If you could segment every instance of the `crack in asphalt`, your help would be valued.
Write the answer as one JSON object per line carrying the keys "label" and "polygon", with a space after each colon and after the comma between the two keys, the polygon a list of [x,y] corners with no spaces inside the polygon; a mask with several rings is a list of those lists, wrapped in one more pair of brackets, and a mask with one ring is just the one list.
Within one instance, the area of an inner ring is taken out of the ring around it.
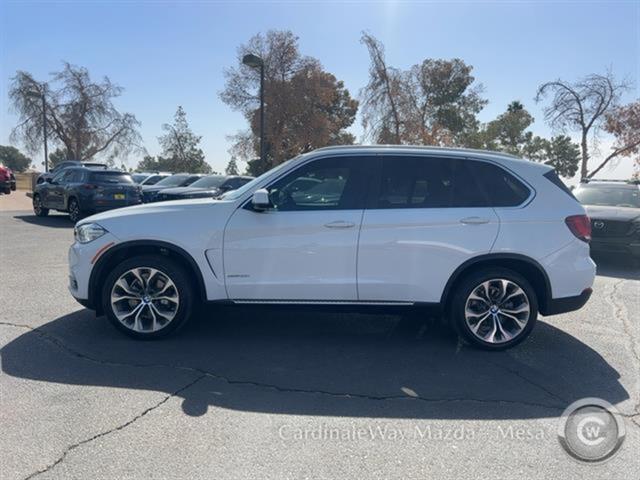
{"label": "crack in asphalt", "polygon": [[[466,402],[488,404],[511,404],[542,408],[561,412],[566,406],[566,401],[556,395],[552,394],[555,398],[562,400],[563,404],[553,404],[515,400],[454,397],[439,398],[419,396],[399,395],[374,395],[366,394],[286,387],[273,384],[248,380],[237,380],[200,368],[160,363],[137,364],[135,363],[117,362],[95,358],[70,348],[56,337],[40,329],[40,328],[0,321],[0,325],[10,326],[29,330],[35,333],[42,339],[58,347],[72,356],[99,364],[117,367],[152,368],[167,368],[191,372],[225,382],[230,385],[247,386],[272,390],[284,393],[313,394],[324,395],[339,398],[352,398],[377,401],[396,400],[413,400],[431,403]],[[535,385],[535,383],[514,371],[514,374]]]}
{"label": "crack in asphalt", "polygon": [[94,441],[95,440],[121,430],[131,425],[165,403],[170,399],[178,395],[198,382],[203,379],[206,375],[201,375],[179,389],[167,395],[160,401],[154,405],[146,409],[128,421],[113,428],[103,431],[88,438],[72,444],[66,448],[63,452],[55,461],[43,468],[26,476],[23,480],[29,480],[39,475],[46,473],[50,471],[63,462],[69,453],[77,448]]}
{"label": "crack in asphalt", "polygon": [[[614,317],[620,320],[624,331],[629,341],[629,349],[635,360],[636,370],[640,370],[640,354],[638,350],[638,345],[640,341],[637,341],[632,327],[626,306],[620,299],[619,296],[620,288],[626,283],[626,279],[621,279],[614,284],[610,295],[605,296],[606,301],[612,307]],[[640,375],[638,375],[636,382],[636,393],[640,396]],[[640,410],[640,399],[638,398],[634,407],[635,412]]]}

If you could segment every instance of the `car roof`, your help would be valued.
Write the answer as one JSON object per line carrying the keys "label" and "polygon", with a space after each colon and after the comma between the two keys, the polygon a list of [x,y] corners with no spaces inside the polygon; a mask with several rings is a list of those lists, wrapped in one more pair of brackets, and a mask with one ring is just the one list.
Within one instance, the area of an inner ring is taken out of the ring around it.
{"label": "car roof", "polygon": [[404,154],[441,155],[451,156],[465,158],[471,157],[481,159],[491,160],[506,166],[509,165],[519,168],[525,167],[549,171],[554,169],[546,164],[520,158],[509,153],[485,150],[462,148],[430,146],[398,145],[346,145],[344,146],[333,146],[320,148],[303,155],[309,157],[326,153],[347,154]]}
{"label": "car roof", "polygon": [[131,173],[116,169],[97,169],[89,168],[82,166],[74,166],[76,167],[71,167],[64,170],[67,171],[86,171],[94,173],[115,173],[126,174],[131,175],[129,174]]}

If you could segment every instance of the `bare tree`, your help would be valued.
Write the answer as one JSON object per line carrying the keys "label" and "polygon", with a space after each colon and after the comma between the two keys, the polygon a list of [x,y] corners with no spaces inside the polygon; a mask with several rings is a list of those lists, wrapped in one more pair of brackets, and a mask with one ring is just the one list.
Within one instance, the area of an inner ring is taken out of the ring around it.
{"label": "bare tree", "polygon": [[12,140],[24,143],[28,150],[33,151],[40,147],[43,137],[43,114],[42,95],[46,102],[46,122],[52,143],[63,148],[69,159],[82,160],[90,159],[100,153],[110,158],[139,148],[140,136],[137,130],[139,123],[132,114],[119,112],[112,103],[113,99],[121,95],[123,89],[113,83],[106,77],[100,82],[93,82],[87,69],[65,63],[62,71],[54,73],[50,83],[36,81],[30,73],[19,70],[13,78],[9,93],[10,100],[19,117],[19,122],[12,132]]}
{"label": "bare tree", "polygon": [[560,79],[541,85],[538,89],[535,99],[539,102],[548,95],[552,96],[550,105],[545,108],[545,119],[551,127],[562,131],[571,130],[578,131],[581,136],[580,144],[581,150],[581,178],[589,178],[595,172],[589,173],[588,168],[589,152],[588,148],[589,136],[596,142],[599,129],[603,126],[608,114],[616,108],[621,94],[630,87],[625,82],[617,82],[610,73],[605,75],[593,74],[575,83],[566,82]]}
{"label": "bare tree", "polygon": [[402,143],[400,107],[402,100],[402,76],[401,72],[387,65],[384,53],[384,46],[373,36],[365,32],[362,36],[361,41],[367,47],[371,60],[369,71],[369,82],[360,93],[362,98],[363,124],[365,129],[377,142],[398,144]]}

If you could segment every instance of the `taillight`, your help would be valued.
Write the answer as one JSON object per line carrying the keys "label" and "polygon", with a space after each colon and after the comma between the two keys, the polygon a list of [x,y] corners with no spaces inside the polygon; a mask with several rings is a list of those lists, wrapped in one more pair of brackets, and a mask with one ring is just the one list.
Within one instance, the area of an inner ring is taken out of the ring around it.
{"label": "taillight", "polygon": [[83,183],[82,188],[89,190],[92,190],[100,188],[97,186],[99,185],[91,184],[84,184]]}
{"label": "taillight", "polygon": [[574,215],[566,218],[565,222],[572,233],[579,239],[588,243],[591,239],[591,225],[589,217],[586,215]]}

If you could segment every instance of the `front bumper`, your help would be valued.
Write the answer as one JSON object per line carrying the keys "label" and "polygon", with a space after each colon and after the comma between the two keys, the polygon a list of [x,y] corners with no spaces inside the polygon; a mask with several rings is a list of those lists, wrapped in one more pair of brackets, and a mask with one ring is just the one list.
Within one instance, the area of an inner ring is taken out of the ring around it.
{"label": "front bumper", "polygon": [[89,305],[89,282],[92,270],[99,257],[105,253],[110,248],[118,242],[117,238],[108,232],[105,235],[91,242],[84,244],[74,242],[70,247],[68,253],[69,275],[69,283],[68,287],[71,294],[79,303],[89,308],[95,308]]}

